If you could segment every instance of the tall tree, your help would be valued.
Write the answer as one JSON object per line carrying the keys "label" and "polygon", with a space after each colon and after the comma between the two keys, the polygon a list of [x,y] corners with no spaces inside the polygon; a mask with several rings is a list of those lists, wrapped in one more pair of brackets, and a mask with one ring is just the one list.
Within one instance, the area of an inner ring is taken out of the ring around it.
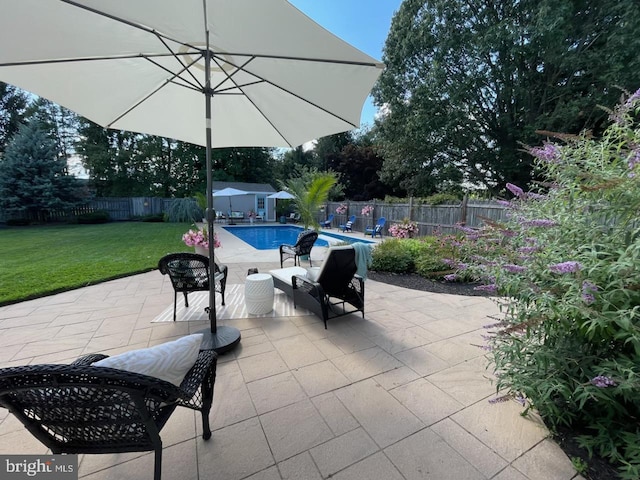
{"label": "tall tree", "polygon": [[214,179],[224,181],[256,182],[257,183],[273,183],[275,179],[274,172],[274,161],[271,148],[254,147],[250,148],[245,147],[243,148],[228,148],[214,149],[212,152],[212,158],[214,170]]}
{"label": "tall tree", "polygon": [[79,116],[70,110],[41,97],[37,97],[28,107],[25,114],[26,118],[37,117],[40,122],[44,124],[49,132],[50,137],[56,141],[58,151],[65,159],[69,159],[75,152],[75,145],[77,138],[79,122]]}
{"label": "tall tree", "polygon": [[275,178],[287,180],[286,179],[297,177],[296,168],[301,168],[320,169],[318,161],[312,150],[305,150],[303,146],[298,146],[298,147],[284,152],[276,163],[275,170]]}
{"label": "tall tree", "polygon": [[17,132],[23,120],[28,101],[26,93],[18,88],[8,84],[0,82],[0,157],[1,157],[12,138]]}
{"label": "tall tree", "polygon": [[336,154],[331,156],[327,167],[340,174],[340,180],[344,188],[344,195],[348,198],[356,201],[369,200],[376,198],[384,198],[387,193],[391,193],[389,188],[380,181],[379,174],[383,164],[383,159],[378,155],[375,147],[363,145],[349,144]]}
{"label": "tall tree", "polygon": [[384,50],[383,60],[387,67],[374,90],[374,99],[389,112],[376,126],[384,148],[385,164],[382,173],[383,180],[394,181],[413,194],[423,195],[439,190],[442,182],[456,180],[450,176],[456,169],[464,174],[461,179],[500,189],[507,181],[524,185],[531,179],[530,156],[523,151],[522,144],[538,144],[541,139],[535,130],[552,130],[573,133],[586,129],[601,131],[608,115],[597,106],[613,104],[620,93],[616,85],[635,92],[640,64],[639,48],[640,6],[636,0],[405,0],[394,17]]}
{"label": "tall tree", "polygon": [[67,174],[66,159],[60,155],[56,142],[48,133],[48,125],[34,118],[28,124],[23,124],[7,148],[5,154],[0,160],[0,208],[12,215],[43,221],[47,220],[50,210],[64,210],[80,204],[84,199],[77,179]]}
{"label": "tall tree", "polygon": [[347,145],[352,145],[354,142],[353,134],[349,131],[318,138],[314,146],[313,152],[316,157],[318,166],[322,170],[327,170],[330,168],[329,164],[335,162],[336,158]]}
{"label": "tall tree", "polygon": [[83,163],[90,175],[97,196],[116,196],[149,195],[149,186],[144,184],[139,177],[139,172],[132,160],[137,148],[137,134],[116,130],[108,130],[90,121],[83,119],[80,124],[79,133],[80,138],[76,146],[77,152],[83,159]]}
{"label": "tall tree", "polygon": [[[206,175],[205,152],[203,147],[167,138],[114,130],[107,130],[87,120],[82,120],[80,130],[80,140],[77,144],[77,151],[83,158],[99,196],[141,196],[184,197],[206,191]],[[273,160],[270,148],[222,148],[212,150],[213,176],[215,180],[274,183]]]}

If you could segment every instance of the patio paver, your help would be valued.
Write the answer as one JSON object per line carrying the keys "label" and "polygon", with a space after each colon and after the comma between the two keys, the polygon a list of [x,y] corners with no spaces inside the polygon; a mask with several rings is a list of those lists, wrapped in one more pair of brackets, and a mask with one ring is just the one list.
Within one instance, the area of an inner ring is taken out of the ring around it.
{"label": "patio paver", "polygon": [[[416,292],[367,280],[366,316],[353,315],[330,321],[327,330],[316,316],[225,320],[242,331],[241,347],[220,357],[211,420],[213,435],[210,441],[201,440],[199,420],[192,411],[178,409],[163,430],[163,478],[184,480],[373,479],[478,479],[567,480],[581,478],[538,420],[520,417],[521,406],[514,402],[488,404],[495,391],[480,347],[482,327],[497,310],[491,299]],[[170,281],[154,271],[0,308],[0,366],[70,362],[82,354],[99,351],[108,354],[154,345],[206,328],[206,322],[150,322],[174,301]],[[80,455],[79,478],[90,480],[152,478],[153,455],[152,454]],[[280,265],[276,254],[257,252],[237,256],[229,233],[220,231],[224,248],[215,253],[230,267],[229,283],[242,283],[250,266],[265,272]],[[47,450],[4,410],[0,409],[0,453],[41,454]]]}

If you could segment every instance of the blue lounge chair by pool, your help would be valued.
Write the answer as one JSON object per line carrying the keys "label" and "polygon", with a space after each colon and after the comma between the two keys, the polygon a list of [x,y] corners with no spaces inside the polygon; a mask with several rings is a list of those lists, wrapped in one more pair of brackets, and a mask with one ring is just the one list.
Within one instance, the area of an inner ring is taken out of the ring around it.
{"label": "blue lounge chair by pool", "polygon": [[386,220],[384,217],[380,217],[377,222],[375,226],[371,227],[366,227],[365,232],[365,234],[371,234],[372,238],[373,238],[377,235],[381,237],[382,237],[382,233]]}
{"label": "blue lounge chair by pool", "polygon": [[325,222],[321,222],[321,224],[323,228],[331,228],[333,219],[334,218],[334,214],[330,214]]}
{"label": "blue lounge chair by pool", "polygon": [[347,224],[340,224],[339,227],[343,232],[352,231],[353,224],[355,223],[356,219],[356,215],[351,215],[346,223]]}

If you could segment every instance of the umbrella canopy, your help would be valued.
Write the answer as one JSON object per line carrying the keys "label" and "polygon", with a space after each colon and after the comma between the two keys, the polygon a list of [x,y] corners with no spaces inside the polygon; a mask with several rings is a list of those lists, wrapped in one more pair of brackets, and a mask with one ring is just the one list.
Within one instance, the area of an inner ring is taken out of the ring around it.
{"label": "umbrella canopy", "polygon": [[[162,136],[206,146],[207,186],[207,219],[209,236],[210,276],[215,276],[211,148],[236,146],[294,147],[312,139],[358,127],[362,106],[383,65],[325,30],[284,0],[3,0],[0,23],[0,68],[0,80],[20,87],[69,108],[102,126]],[[237,329],[216,326],[214,285],[211,281],[209,308],[211,331],[205,347],[222,352],[236,345],[241,338]]]}
{"label": "umbrella canopy", "polygon": [[225,197],[225,196],[229,197],[229,208],[231,212],[232,210],[231,196],[235,196],[244,195],[248,194],[248,192],[230,187],[225,188],[215,192],[213,192],[213,197]]}
{"label": "umbrella canopy", "polygon": [[213,192],[213,197],[220,197],[229,196],[229,197],[233,196],[244,195],[248,194],[248,192],[243,190],[236,189],[231,187],[227,187],[223,189]]}
{"label": "umbrella canopy", "polygon": [[[212,147],[269,146],[296,146],[315,138],[358,127],[362,106],[382,67],[380,63],[331,34],[284,0],[3,0],[0,22],[0,60],[0,80],[23,88],[71,109],[102,126],[163,136],[206,146],[204,92],[207,88],[205,74],[210,72]],[[204,65],[210,51],[210,68]]]}
{"label": "umbrella canopy", "polygon": [[295,198],[294,195],[293,195],[286,191],[282,190],[268,196],[267,197],[267,198],[274,199],[291,199]]}

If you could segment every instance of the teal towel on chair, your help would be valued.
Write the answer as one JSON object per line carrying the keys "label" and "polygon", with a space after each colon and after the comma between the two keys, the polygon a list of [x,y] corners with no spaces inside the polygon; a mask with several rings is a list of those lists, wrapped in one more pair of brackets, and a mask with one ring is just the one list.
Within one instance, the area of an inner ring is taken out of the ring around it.
{"label": "teal towel on chair", "polygon": [[365,280],[366,280],[368,267],[372,264],[371,244],[361,242],[357,242],[352,244],[355,251],[355,257],[357,268],[357,274]]}

